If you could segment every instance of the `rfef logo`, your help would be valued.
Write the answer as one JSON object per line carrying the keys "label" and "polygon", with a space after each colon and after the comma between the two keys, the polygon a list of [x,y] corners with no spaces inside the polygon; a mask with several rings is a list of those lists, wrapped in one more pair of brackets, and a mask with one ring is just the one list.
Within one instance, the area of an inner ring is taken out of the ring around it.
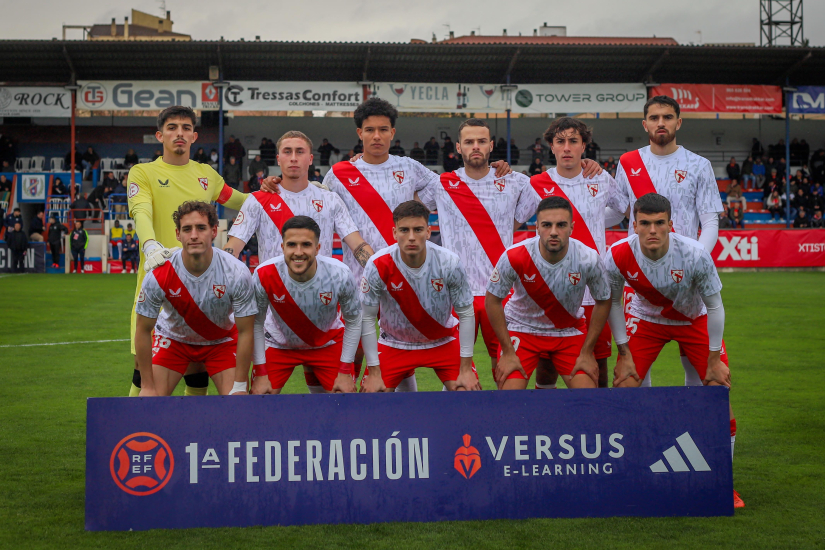
{"label": "rfef logo", "polygon": [[470,445],[472,437],[468,434],[464,434],[463,439],[464,445],[457,450],[455,454],[454,465],[455,469],[464,477],[468,479],[472,478],[475,473],[481,468],[481,460],[480,455],[477,449]]}
{"label": "rfef logo", "polygon": [[139,496],[151,495],[161,490],[168,482],[174,472],[174,457],[168,444],[157,435],[145,432],[138,432],[125,437],[115,446],[110,459],[110,469],[112,477],[119,488],[129,494]]}

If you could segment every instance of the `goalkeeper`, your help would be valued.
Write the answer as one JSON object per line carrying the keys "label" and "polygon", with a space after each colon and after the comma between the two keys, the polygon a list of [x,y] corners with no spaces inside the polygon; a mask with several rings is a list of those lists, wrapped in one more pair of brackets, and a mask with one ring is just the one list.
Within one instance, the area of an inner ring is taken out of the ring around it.
{"label": "goalkeeper", "polygon": [[[247,195],[226,185],[223,178],[207,164],[201,164],[190,159],[190,148],[199,136],[195,130],[197,119],[195,112],[190,108],[182,106],[173,106],[165,109],[158,115],[156,139],[163,144],[163,156],[150,163],[138,164],[130,169],[128,177],[128,201],[130,213],[136,224],[136,229],[141,249],[135,300],[137,305],[143,280],[147,272],[163,264],[172,254],[170,248],[178,244],[172,214],[186,201],[217,202],[239,211]],[[186,395],[206,395],[208,384],[208,376],[204,368],[194,364],[189,367],[184,378],[186,385]],[[136,361],[130,396],[137,396],[140,391],[140,376]],[[131,353],[135,354],[134,338],[136,323],[134,303],[131,312]]]}

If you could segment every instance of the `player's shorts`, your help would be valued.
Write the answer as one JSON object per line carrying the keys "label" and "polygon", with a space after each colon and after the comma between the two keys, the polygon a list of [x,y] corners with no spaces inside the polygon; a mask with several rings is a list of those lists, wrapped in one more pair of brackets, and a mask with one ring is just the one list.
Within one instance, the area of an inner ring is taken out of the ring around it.
{"label": "player's shorts", "polygon": [[[479,326],[481,327],[481,332],[488,354],[492,358],[496,358],[499,354],[499,343],[494,330],[488,318],[485,306],[485,296],[475,296],[473,301],[475,320],[475,333],[477,337]],[[502,304],[506,304],[507,297]]]}
{"label": "player's shorts", "polygon": [[322,348],[310,349],[283,349],[270,347],[266,347],[266,364],[255,366],[255,376],[267,375],[273,389],[282,389],[296,366],[302,365],[311,371],[325,391],[331,391],[339,372],[343,340]]}
{"label": "player's shorts", "polygon": [[[518,332],[511,332],[510,336],[517,355],[526,374],[528,381],[541,358],[550,359],[559,375],[570,376],[585,340],[586,334],[564,337],[543,336]],[[507,379],[526,379],[518,370],[509,375]],[[587,331],[583,322],[580,330]],[[582,372],[578,374],[586,374]]]}
{"label": "player's shorts", "polygon": [[[694,320],[691,325],[668,325],[650,322],[636,317],[629,317],[627,321],[628,346],[633,358],[639,378],[644,378],[659,354],[664,345],[671,341],[677,341],[680,346],[680,351],[684,353],[701,378],[705,379],[709,352],[709,341],[707,325],[707,316],[703,315]],[[728,358],[723,340],[721,352],[721,361],[728,366]]]}
{"label": "player's shorts", "polygon": [[[594,348],[594,355],[597,360],[608,358],[612,355],[612,346],[611,344],[612,336],[608,323],[606,322]],[[592,313],[595,306],[593,305],[584,305],[585,315],[585,320],[588,330],[589,330]]]}
{"label": "player's shorts", "polygon": [[142,250],[139,255],[139,259],[137,273],[137,284],[132,309],[131,307],[130,328],[131,352],[132,355],[136,355],[135,344],[136,322],[136,308],[137,302],[146,273],[143,266],[145,261]]}
{"label": "player's shorts", "polygon": [[152,364],[164,367],[184,375],[190,363],[203,363],[210,377],[225,370],[236,367],[236,358],[237,338],[220,344],[210,345],[193,345],[180,342],[158,335],[153,335],[153,357]]}
{"label": "player's shorts", "polygon": [[[415,368],[432,368],[442,383],[449,381],[456,381],[460,371],[460,344],[458,338],[434,348],[411,350],[399,349],[378,343],[378,350],[380,359],[382,379],[387,388],[396,388],[405,379],[415,372]],[[473,365],[473,372],[478,376]]]}

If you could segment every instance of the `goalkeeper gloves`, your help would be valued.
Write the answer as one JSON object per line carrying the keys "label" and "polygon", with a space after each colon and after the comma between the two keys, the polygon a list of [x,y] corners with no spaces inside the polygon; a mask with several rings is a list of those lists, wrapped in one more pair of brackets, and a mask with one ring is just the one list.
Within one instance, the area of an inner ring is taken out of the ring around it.
{"label": "goalkeeper gloves", "polygon": [[167,249],[155,240],[148,240],[143,246],[143,252],[146,259],[144,264],[144,268],[147,273],[153,269],[159,267],[172,257],[175,249]]}

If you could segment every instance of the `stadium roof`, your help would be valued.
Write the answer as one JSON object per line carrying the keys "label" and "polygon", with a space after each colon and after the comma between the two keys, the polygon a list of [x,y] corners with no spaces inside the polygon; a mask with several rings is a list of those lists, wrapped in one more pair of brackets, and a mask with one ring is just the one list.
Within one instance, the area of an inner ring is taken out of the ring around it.
{"label": "stadium roof", "polygon": [[600,45],[658,45],[675,46],[679,43],[674,38],[643,37],[595,37],[573,36],[509,36],[487,35],[470,35],[445,39],[437,42],[439,44],[531,44]]}
{"label": "stadium roof", "polygon": [[201,41],[165,43],[135,41],[127,42],[53,41],[0,41],[0,76],[6,84],[69,83],[74,75],[77,80],[207,80],[209,65],[221,66],[224,80],[269,81],[345,81],[502,83],[509,71],[512,83],[672,82],[677,83],[754,84],[783,84],[788,76],[792,85],[825,85],[825,48],[652,45],[514,44],[452,44]]}

